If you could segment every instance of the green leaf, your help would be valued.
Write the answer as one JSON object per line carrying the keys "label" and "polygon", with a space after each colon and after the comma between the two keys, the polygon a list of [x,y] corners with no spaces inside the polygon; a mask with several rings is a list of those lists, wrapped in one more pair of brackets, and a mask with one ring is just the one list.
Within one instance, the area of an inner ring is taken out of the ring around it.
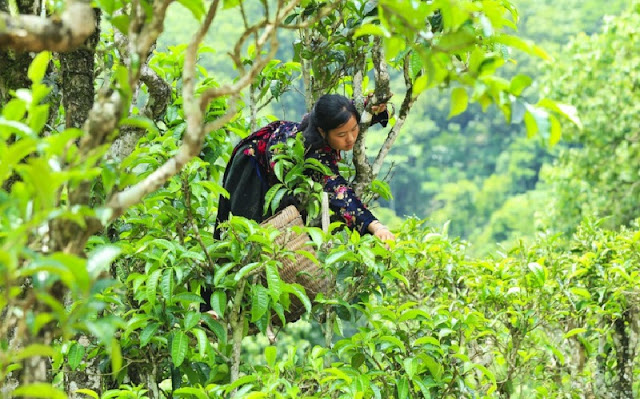
{"label": "green leaf", "polygon": [[158,128],[152,120],[146,117],[137,115],[125,118],[120,121],[120,125],[133,126],[144,130],[147,132],[152,132],[156,134],[159,134]]}
{"label": "green leaf", "polygon": [[205,7],[203,1],[199,0],[179,0],[177,1],[190,11],[196,20],[200,21],[205,13]]}
{"label": "green leaf", "polygon": [[364,354],[362,353],[357,353],[351,358],[351,362],[350,362],[352,367],[357,369],[358,368],[364,363],[365,359],[366,359]]}
{"label": "green leaf", "polygon": [[194,327],[199,322],[200,318],[200,312],[193,311],[191,312],[186,314],[184,320],[184,330],[187,331]]}
{"label": "green leaf", "polygon": [[311,312],[312,308],[311,302],[304,289],[301,285],[297,284],[285,284],[285,292],[294,294],[304,305],[307,312]]}
{"label": "green leaf", "polygon": [[237,388],[243,385],[249,384],[254,382],[257,381],[258,377],[259,376],[255,375],[251,374],[252,375],[247,375],[239,378],[235,381],[227,386],[226,388],[226,392],[227,394],[231,392]]}
{"label": "green leaf", "polygon": [[511,79],[509,91],[514,95],[519,96],[522,94],[523,90],[530,86],[533,80],[529,76],[520,74]]}
{"label": "green leaf", "polygon": [[2,115],[5,119],[13,121],[19,121],[23,119],[25,115],[27,110],[25,101],[21,99],[15,98],[7,102],[2,109]]}
{"label": "green leaf", "polygon": [[495,42],[498,43],[504,44],[510,47],[515,48],[529,54],[537,56],[541,58],[546,61],[553,61],[553,58],[543,50],[532,42],[512,35],[502,34],[504,35],[496,35],[492,37]]}
{"label": "green leaf", "polygon": [[284,169],[284,162],[282,161],[277,161],[273,169],[274,173],[278,180],[279,181],[283,181]]}
{"label": "green leaf", "polygon": [[224,318],[225,310],[226,312],[227,299],[226,292],[218,290],[214,292],[211,296],[210,300],[210,304],[212,308],[220,318]]}
{"label": "green leaf", "polygon": [[280,297],[281,293],[281,281],[280,277],[278,273],[277,266],[273,263],[267,263],[266,268],[266,277],[270,294],[273,300],[273,302],[277,302]]}
{"label": "green leaf", "polygon": [[163,270],[159,269],[153,272],[149,277],[146,282],[146,297],[148,302],[152,305],[154,305],[156,301],[157,288],[158,282]]}
{"label": "green leaf", "polygon": [[202,297],[198,295],[191,292],[183,292],[178,294],[177,294],[172,298],[174,298],[174,302],[183,302],[189,304],[195,303],[199,304],[200,303],[204,303],[204,301]]}
{"label": "green leaf", "polygon": [[255,322],[263,316],[267,311],[269,307],[269,293],[267,289],[260,285],[255,285],[252,290],[251,315],[251,321]]}
{"label": "green leaf", "polygon": [[119,372],[122,366],[122,356],[120,344],[119,339],[113,338],[111,342],[111,362],[112,372],[116,374]]}
{"label": "green leaf", "polygon": [[548,99],[543,99],[538,102],[539,106],[543,107],[562,115],[567,118],[581,130],[584,129],[577,110],[575,106],[558,102]]}
{"label": "green leaf", "polygon": [[496,380],[495,375],[488,369],[484,366],[480,364],[476,363],[474,363],[473,366],[474,367],[482,372],[488,379],[492,381],[493,384],[495,384]]}
{"label": "green leaf", "polygon": [[33,106],[29,109],[28,120],[28,125],[32,128],[34,132],[40,132],[44,127],[48,119],[49,113],[49,104]]}
{"label": "green leaf", "polygon": [[263,214],[267,214],[269,208],[272,202],[275,195],[282,186],[282,185],[283,184],[279,183],[274,185],[269,189],[265,195],[265,201],[263,209]]}
{"label": "green leaf", "polygon": [[435,338],[430,336],[425,336],[427,337],[423,337],[416,339],[413,345],[416,346],[421,346],[426,344],[431,345],[438,347],[441,345],[439,341]]}
{"label": "green leaf", "polygon": [[47,51],[44,51],[35,56],[28,69],[27,74],[28,78],[32,81],[32,84],[39,84],[44,77],[51,58],[51,54]]}
{"label": "green leaf", "polygon": [[24,359],[35,356],[54,357],[57,352],[51,347],[46,345],[38,344],[32,344],[20,350],[13,358],[16,361]]}
{"label": "green leaf", "polygon": [[381,25],[369,23],[365,23],[354,31],[353,35],[353,39],[362,36],[368,36],[370,35],[375,36],[382,36],[387,37],[390,35],[385,31]]}
{"label": "green leaf", "polygon": [[79,393],[87,395],[94,399],[100,399],[98,395],[95,391],[88,389],[78,389],[73,392],[75,393]]}
{"label": "green leaf", "polygon": [[[36,135],[31,128],[27,125],[21,122],[9,120],[5,120],[4,118],[0,118],[0,128],[6,128],[9,133],[14,133],[20,137],[26,136],[27,137],[32,137]],[[2,132],[2,129],[0,129],[0,132]]]}
{"label": "green leaf", "polygon": [[543,266],[536,262],[530,262],[528,265],[529,270],[533,273],[539,286],[543,286],[545,284],[546,280],[546,270]]}
{"label": "green leaf", "polygon": [[98,0],[97,2],[100,8],[109,16],[110,16],[114,13],[115,9],[115,0]]}
{"label": "green leaf", "polygon": [[172,303],[174,287],[174,276],[173,269],[169,268],[164,271],[161,283],[161,290],[164,298],[167,302]]}
{"label": "green leaf", "polygon": [[575,295],[581,297],[585,299],[591,299],[591,294],[587,289],[580,287],[572,287],[571,289],[570,287],[570,292]]}
{"label": "green leaf", "polygon": [[576,328],[571,330],[564,335],[564,338],[567,339],[576,335],[586,332],[588,330],[585,328]]}
{"label": "green leaf", "polygon": [[188,348],[188,338],[186,334],[182,331],[174,331],[171,342],[171,355],[172,361],[175,367],[179,367],[183,362],[186,356]]}
{"label": "green leaf", "polygon": [[381,340],[379,341],[388,343],[390,345],[385,345],[388,347],[394,347],[399,349],[403,352],[407,351],[406,350],[404,343],[399,339],[393,336],[384,336],[378,339]]}
{"label": "green leaf", "polygon": [[82,361],[84,357],[85,351],[85,347],[75,341],[69,349],[68,358],[68,363],[71,369],[75,371]]}
{"label": "green leaf", "polygon": [[232,262],[227,263],[216,271],[214,277],[214,286],[218,286],[221,280],[225,277],[227,272],[236,266],[236,264]]}
{"label": "green leaf", "polygon": [[376,179],[372,181],[370,186],[372,191],[387,201],[392,199],[393,198],[391,190],[389,185],[387,182]]}
{"label": "green leaf", "polygon": [[467,109],[468,105],[468,95],[465,89],[461,87],[457,87],[452,90],[451,99],[450,114],[449,112],[448,119],[463,112]]}
{"label": "green leaf", "polygon": [[210,330],[214,332],[218,339],[218,342],[222,345],[227,345],[227,331],[220,323],[213,319],[211,315],[205,313],[201,314],[201,318],[205,323]]}
{"label": "green leaf", "polygon": [[254,262],[249,264],[248,264],[242,268],[235,274],[234,279],[235,281],[239,281],[246,276],[246,275],[254,270],[259,268],[262,264],[258,262]]}
{"label": "green leaf", "polygon": [[277,348],[274,346],[267,346],[265,349],[265,356],[268,366],[272,368],[274,367],[276,360],[277,352]]}
{"label": "green leaf", "polygon": [[398,399],[404,399],[408,398],[409,390],[409,385],[408,381],[405,377],[401,377],[397,379],[396,378],[398,397]]}
{"label": "green leaf", "polygon": [[429,78],[428,75],[419,75],[415,80],[413,84],[413,89],[412,94],[414,98],[416,97],[424,91],[427,87],[429,82]]}
{"label": "green leaf", "polygon": [[147,325],[140,334],[140,346],[143,347],[147,345],[150,341],[153,336],[154,336],[160,325],[157,323],[153,322],[153,323]]}
{"label": "green leaf", "polygon": [[425,399],[431,399],[431,396],[429,388],[423,381],[419,379],[415,379],[413,382],[417,385],[421,392],[424,398]]}
{"label": "green leaf", "polygon": [[209,341],[205,331],[199,328],[195,328],[191,330],[191,332],[196,338],[198,343],[198,348],[200,356],[203,358],[206,356],[207,350],[209,343]]}
{"label": "green leaf", "polygon": [[337,251],[330,253],[330,254],[325,260],[325,265],[331,265],[348,256],[351,255],[351,251],[343,250],[339,250],[341,251]]}
{"label": "green leaf", "polygon": [[125,14],[121,14],[111,18],[111,24],[121,32],[122,34],[127,35],[128,33],[129,26],[130,20],[129,16]]}
{"label": "green leaf", "polygon": [[135,330],[137,330],[148,324],[150,317],[149,315],[142,313],[137,313],[127,322],[127,326],[123,334],[124,339],[128,339],[129,335]]}
{"label": "green leaf", "polygon": [[67,399],[67,395],[63,392],[55,388],[51,385],[47,383],[35,383],[27,385],[21,386],[15,389],[12,393],[12,397],[29,397],[36,398],[59,399]]}
{"label": "green leaf", "polygon": [[279,206],[281,201],[284,196],[288,191],[289,190],[285,188],[281,188],[274,196],[271,205],[273,213]]}
{"label": "green leaf", "polygon": [[443,371],[443,367],[431,357],[429,356],[424,356],[421,358],[424,364],[426,365],[435,381],[440,382]]}
{"label": "green leaf", "polygon": [[195,396],[198,399],[208,399],[209,397],[205,392],[205,388],[184,387],[176,389],[173,393],[173,397],[178,398],[191,398],[191,395]]}
{"label": "green leaf", "polygon": [[539,133],[541,134],[543,138],[548,139],[550,135],[550,130],[549,113],[542,108],[529,104],[525,104],[527,111],[525,114],[525,124],[527,128],[528,133],[528,137],[532,137]]}
{"label": "green leaf", "polygon": [[97,278],[101,273],[110,269],[112,263],[121,252],[120,248],[114,245],[104,245],[106,246],[101,246],[92,251],[89,255],[87,263],[87,269],[89,273],[93,278]]}
{"label": "green leaf", "polygon": [[414,380],[413,379],[417,372],[418,368],[418,361],[416,358],[410,357],[409,358],[405,358],[403,362],[404,368],[410,380]]}

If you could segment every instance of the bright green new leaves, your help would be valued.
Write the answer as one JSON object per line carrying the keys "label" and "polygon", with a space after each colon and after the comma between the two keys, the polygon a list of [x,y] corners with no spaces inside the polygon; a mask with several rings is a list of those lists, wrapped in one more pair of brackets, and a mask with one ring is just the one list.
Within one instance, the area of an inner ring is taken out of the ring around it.
{"label": "bright green new leaves", "polygon": [[76,370],[82,361],[85,354],[85,347],[76,342],[72,344],[71,348],[69,349],[68,358],[68,363],[72,370]]}
{"label": "bright green new leaves", "polygon": [[48,66],[51,59],[51,54],[46,51],[41,52],[34,58],[27,71],[27,75],[34,85],[40,83],[44,77]]}
{"label": "bright green new leaves", "polygon": [[54,387],[47,383],[32,383],[34,384],[25,385],[18,387],[11,393],[15,396],[20,396],[38,398],[65,399],[67,398],[67,395],[62,391]]}
{"label": "bright green new leaves", "polygon": [[463,112],[467,109],[468,103],[469,98],[466,90],[460,87],[457,87],[452,90],[451,99],[451,108],[449,114],[449,118],[450,118]]}

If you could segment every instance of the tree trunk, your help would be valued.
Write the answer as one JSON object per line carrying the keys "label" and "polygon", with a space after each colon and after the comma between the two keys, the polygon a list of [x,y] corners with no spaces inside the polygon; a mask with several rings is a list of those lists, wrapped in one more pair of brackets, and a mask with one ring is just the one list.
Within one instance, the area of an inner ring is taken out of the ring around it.
{"label": "tree trunk", "polygon": [[62,78],[63,104],[66,114],[66,128],[70,127],[81,128],[85,121],[93,105],[95,95],[94,86],[94,65],[95,49],[100,37],[99,22],[100,24],[100,9],[94,9],[96,22],[96,28],[94,32],[87,40],[84,47],[67,53],[60,53],[60,61]]}
{"label": "tree trunk", "polygon": [[633,375],[635,348],[631,346],[632,337],[631,336],[633,328],[631,323],[633,318],[629,309],[619,318],[614,323],[613,340],[616,352],[616,364],[615,373],[612,379],[612,390],[614,393],[613,397],[621,399],[629,398],[633,398]]}

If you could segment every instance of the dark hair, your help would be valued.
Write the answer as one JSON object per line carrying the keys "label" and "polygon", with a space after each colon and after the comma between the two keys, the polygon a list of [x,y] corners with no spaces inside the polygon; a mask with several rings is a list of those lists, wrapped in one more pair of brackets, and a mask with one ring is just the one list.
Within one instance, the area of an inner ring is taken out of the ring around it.
{"label": "dark hair", "polygon": [[335,94],[325,94],[318,99],[310,113],[301,122],[300,129],[303,133],[305,147],[310,150],[317,149],[328,145],[324,137],[323,138],[318,129],[322,129],[326,133],[349,121],[352,116],[355,116],[357,123],[360,123],[360,115],[356,109],[352,101],[341,95]]}

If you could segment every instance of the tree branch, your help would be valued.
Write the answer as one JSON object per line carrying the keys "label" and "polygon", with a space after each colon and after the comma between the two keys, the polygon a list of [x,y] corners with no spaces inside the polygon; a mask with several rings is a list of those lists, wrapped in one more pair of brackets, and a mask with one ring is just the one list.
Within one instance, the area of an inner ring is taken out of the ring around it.
{"label": "tree branch", "polygon": [[[264,20],[253,26],[253,28],[265,26],[262,34],[256,42],[255,50],[256,58],[253,62],[251,68],[246,72],[233,84],[207,89],[202,95],[200,101],[200,107],[203,111],[213,99],[238,92],[251,84],[257,75],[271,59],[275,57],[278,48],[277,31],[276,27],[280,25],[282,20],[295,8],[299,1],[293,1],[284,8],[278,11],[273,22]],[[250,33],[246,33],[238,41],[232,57],[237,65],[240,55],[238,45],[249,37]],[[261,55],[261,51],[266,42],[270,40],[270,49],[266,56]]]}
{"label": "tree branch", "polygon": [[[176,155],[170,159],[140,182],[133,186],[112,196],[106,206],[112,210],[111,220],[117,218],[127,209],[138,202],[146,195],[156,190],[177,173],[195,156],[199,153],[207,130],[202,127],[203,113],[199,108],[197,99],[195,97],[195,81],[197,48],[202,41],[212,22],[215,17],[220,0],[214,0],[210,6],[205,20],[190,42],[185,55],[183,75],[183,84],[184,112],[187,124],[187,128],[183,137],[183,142]],[[230,120],[235,114],[235,101],[223,116],[214,122],[222,125]],[[171,0],[165,0],[157,11],[163,14]],[[137,50],[144,48],[138,44]]]}
{"label": "tree branch", "polygon": [[390,131],[384,143],[380,149],[372,167],[375,176],[379,173],[385,158],[388,154],[398,135],[400,130],[405,122],[411,108],[417,97],[413,97],[413,83],[410,74],[410,53],[405,55],[403,68],[406,91],[404,98],[395,123],[393,127]]}
{"label": "tree branch", "polygon": [[57,52],[65,52],[73,50],[82,45],[87,38],[93,33],[96,27],[96,22],[93,10],[88,3],[78,2],[70,2],[65,10],[59,17],[43,18],[32,15],[21,15],[15,18],[6,13],[0,13],[0,48],[9,48],[21,52],[31,51],[36,52],[46,50]]}
{"label": "tree branch", "polygon": [[197,224],[194,220],[193,215],[191,208],[191,193],[188,178],[186,175],[183,175],[182,183],[183,189],[183,194],[185,197],[185,202],[187,213],[188,220],[194,232],[195,238],[198,243],[206,256],[209,267],[212,273],[215,269],[215,264],[212,259],[210,254],[205,245],[201,237]]}

